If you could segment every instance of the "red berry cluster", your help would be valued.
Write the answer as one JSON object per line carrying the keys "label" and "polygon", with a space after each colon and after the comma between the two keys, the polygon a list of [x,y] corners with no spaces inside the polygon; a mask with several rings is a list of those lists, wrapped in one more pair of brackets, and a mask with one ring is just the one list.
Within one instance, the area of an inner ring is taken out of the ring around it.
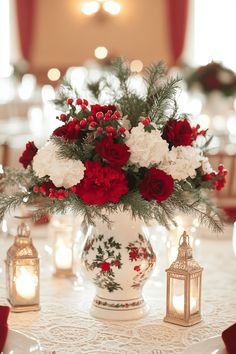
{"label": "red berry cluster", "polygon": [[[67,98],[67,104],[72,108],[68,114],[63,113],[57,118],[61,121],[66,123],[65,125],[56,129],[53,134],[54,135],[62,136],[68,140],[73,140],[77,138],[80,131],[83,130],[89,130],[97,132],[95,133],[106,135],[104,136],[114,137],[125,132],[126,129],[120,125],[120,124],[117,120],[123,115],[118,111],[114,105],[103,106],[97,105],[91,105],[90,112],[90,116],[87,107],[88,107],[89,103],[86,99],[78,98],[77,99]],[[84,112],[81,118],[81,112],[76,117],[76,111],[75,107],[76,105],[81,107],[81,111]],[[144,123],[147,125],[148,117],[147,117]],[[75,115],[75,117],[71,119],[72,116]]]}
{"label": "red berry cluster", "polygon": [[89,104],[87,100],[85,99],[78,98],[75,100],[71,98],[68,98],[67,100],[67,104],[70,106],[74,105],[78,105],[81,106],[81,110],[84,111],[85,111],[88,105]]}
{"label": "red berry cluster", "polygon": [[147,117],[142,120],[142,124],[145,126],[149,125],[151,121],[150,117]]}
{"label": "red berry cluster", "polygon": [[57,189],[51,188],[48,191],[48,188],[42,185],[40,186],[35,186],[33,187],[33,191],[36,193],[40,193],[44,195],[45,196],[49,196],[50,199],[57,199],[62,200],[67,197],[69,196],[69,192],[63,189],[55,190]]}
{"label": "red berry cluster", "polygon": [[226,181],[226,177],[228,173],[228,172],[224,167],[223,165],[219,165],[218,168],[218,173],[214,172],[214,171],[208,174],[206,174],[202,177],[203,181],[210,181],[213,183],[213,187],[214,189],[219,191],[220,190],[225,186]]}
{"label": "red berry cluster", "polygon": [[69,196],[69,192],[63,189],[56,190],[51,188],[49,191],[49,198],[52,199],[56,199],[63,200],[63,199],[68,197]]}

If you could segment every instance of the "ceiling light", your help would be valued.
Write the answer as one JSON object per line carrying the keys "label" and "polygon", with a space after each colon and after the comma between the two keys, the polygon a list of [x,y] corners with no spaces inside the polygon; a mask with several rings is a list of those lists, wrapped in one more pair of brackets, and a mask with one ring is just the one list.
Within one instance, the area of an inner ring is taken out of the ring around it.
{"label": "ceiling light", "polygon": [[98,59],[103,59],[107,57],[108,53],[108,51],[106,47],[100,46],[102,47],[97,47],[94,52],[95,57]]}
{"label": "ceiling light", "polygon": [[99,11],[100,7],[100,6],[99,2],[95,1],[88,1],[83,3],[81,9],[83,13],[84,14],[90,16],[88,15],[92,15]]}
{"label": "ceiling light", "polygon": [[131,60],[130,67],[131,72],[137,72],[137,73],[142,71],[143,67],[143,62],[140,60],[133,60],[132,62]]}
{"label": "ceiling light", "polygon": [[103,9],[107,12],[112,15],[117,15],[119,14],[121,10],[121,6],[118,2],[114,1],[110,0],[112,1],[105,1],[103,4]]}
{"label": "ceiling light", "polygon": [[61,73],[59,69],[55,68],[51,68],[50,70],[49,68],[47,75],[49,79],[49,80],[54,81],[56,81],[60,79],[61,75]]}

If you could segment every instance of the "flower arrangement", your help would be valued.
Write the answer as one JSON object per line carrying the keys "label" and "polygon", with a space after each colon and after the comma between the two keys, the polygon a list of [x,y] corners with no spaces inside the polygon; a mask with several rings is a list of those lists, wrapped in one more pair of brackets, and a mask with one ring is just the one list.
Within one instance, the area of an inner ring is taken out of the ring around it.
{"label": "flower arrangement", "polygon": [[140,217],[147,221],[153,219],[168,226],[173,220],[176,210],[197,215],[202,222],[206,222],[216,230],[220,229],[221,222],[217,213],[208,196],[204,195],[203,190],[219,190],[224,186],[227,173],[223,166],[219,166],[218,172],[213,171],[208,160],[204,153],[209,143],[208,131],[200,130],[200,125],[192,126],[190,116],[178,113],[175,95],[179,80],[177,77],[164,80],[165,70],[162,63],[148,67],[145,72],[146,94],[141,96],[129,88],[128,84],[131,74],[127,63],[120,59],[113,64],[113,77],[119,85],[115,89],[104,79],[88,85],[94,99],[99,100],[102,90],[107,90],[111,97],[111,104],[89,104],[88,100],[83,98],[66,82],[61,89],[55,102],[62,112],[57,118],[62,123],[52,133],[45,145],[38,149],[33,142],[28,142],[19,160],[25,168],[20,170],[5,169],[5,182],[9,184],[20,183],[21,190],[10,195],[4,194],[0,195],[0,218],[7,211],[22,203],[33,204],[38,200],[42,200],[33,212],[34,218],[46,213],[66,212],[69,208],[76,213],[82,213],[88,223],[94,223],[94,217],[100,217],[109,222],[108,214],[118,209],[131,211],[134,217]]}
{"label": "flower arrangement", "polygon": [[200,67],[193,71],[186,80],[189,88],[191,88],[195,85],[198,84],[204,93],[208,94],[216,90],[220,91],[224,96],[231,96],[235,94],[236,90],[236,77],[235,73],[231,70],[225,67],[219,63],[212,62]]}

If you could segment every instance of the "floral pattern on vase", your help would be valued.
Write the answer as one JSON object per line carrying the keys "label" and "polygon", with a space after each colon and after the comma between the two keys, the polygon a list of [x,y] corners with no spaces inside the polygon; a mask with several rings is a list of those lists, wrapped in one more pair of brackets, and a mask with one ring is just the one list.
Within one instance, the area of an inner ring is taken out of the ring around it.
{"label": "floral pattern on vase", "polygon": [[108,215],[111,222],[111,227],[100,220],[95,220],[96,226],[90,226],[84,248],[82,254],[82,265],[86,274],[90,280],[96,286],[96,295],[93,301],[91,309],[91,314],[95,317],[110,320],[130,320],[142,317],[148,312],[148,306],[142,297],[142,289],[145,282],[150,274],[155,263],[156,258],[151,245],[148,239],[148,229],[140,218],[134,219],[129,211],[118,211]]}
{"label": "floral pattern on vase", "polygon": [[121,285],[114,280],[115,279],[114,268],[121,269],[122,265],[121,260],[121,254],[119,251],[121,248],[121,244],[115,241],[113,237],[111,237],[104,241],[104,235],[100,234],[91,240],[87,240],[84,250],[87,256],[91,248],[91,250],[95,251],[95,257],[89,262],[86,258],[85,262],[85,266],[88,270],[99,269],[99,271],[94,278],[94,282],[99,288],[106,289],[110,292],[112,292],[118,289],[122,289]]}
{"label": "floral pattern on vase", "polygon": [[138,236],[138,240],[129,243],[127,247],[126,247],[128,252],[130,261],[135,263],[133,269],[136,274],[134,274],[132,288],[139,288],[143,286],[144,282],[148,279],[150,271],[151,271],[156,261],[156,256],[153,250],[149,241],[144,239],[143,235],[139,234]]}

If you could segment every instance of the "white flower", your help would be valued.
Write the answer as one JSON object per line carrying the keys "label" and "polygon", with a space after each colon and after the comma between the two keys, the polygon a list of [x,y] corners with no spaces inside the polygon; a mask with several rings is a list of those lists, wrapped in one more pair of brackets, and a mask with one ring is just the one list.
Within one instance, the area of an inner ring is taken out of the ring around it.
{"label": "white flower", "polygon": [[220,72],[219,70],[218,76],[217,74],[219,81],[223,84],[232,84],[234,81],[234,77],[233,73],[230,72],[226,70],[221,70]]}
{"label": "white flower", "polygon": [[149,132],[145,132],[143,123],[139,123],[137,127],[132,128],[131,133],[127,135],[126,142],[125,142],[128,147],[131,154],[129,160],[131,164],[135,164],[141,167],[149,167],[152,165],[160,163],[164,159],[168,152],[168,143],[164,140],[161,137],[160,131],[156,129]]}
{"label": "white flower", "polygon": [[168,154],[167,159],[158,167],[166,172],[166,173],[171,175],[174,179],[179,180],[185,179],[188,177],[192,177],[192,178],[196,176],[196,169],[201,166],[201,160],[200,151],[194,147],[188,146],[180,146],[176,147],[172,147],[172,150]]}
{"label": "white flower", "polygon": [[33,168],[37,176],[40,178],[48,175],[56,187],[63,187],[68,188],[80,182],[81,178],[82,180],[84,176],[85,165],[79,160],[62,159],[58,157],[58,149],[55,144],[49,141],[39,150],[33,160]]}
{"label": "white flower", "polygon": [[124,117],[120,118],[120,122],[121,124],[127,131],[130,130],[131,126],[131,123],[129,119],[128,120],[128,115],[125,115],[127,116],[122,116]]}
{"label": "white flower", "polygon": [[210,163],[208,158],[204,156],[202,156],[201,165],[202,169],[204,174],[208,174],[214,171],[213,170],[213,169]]}

